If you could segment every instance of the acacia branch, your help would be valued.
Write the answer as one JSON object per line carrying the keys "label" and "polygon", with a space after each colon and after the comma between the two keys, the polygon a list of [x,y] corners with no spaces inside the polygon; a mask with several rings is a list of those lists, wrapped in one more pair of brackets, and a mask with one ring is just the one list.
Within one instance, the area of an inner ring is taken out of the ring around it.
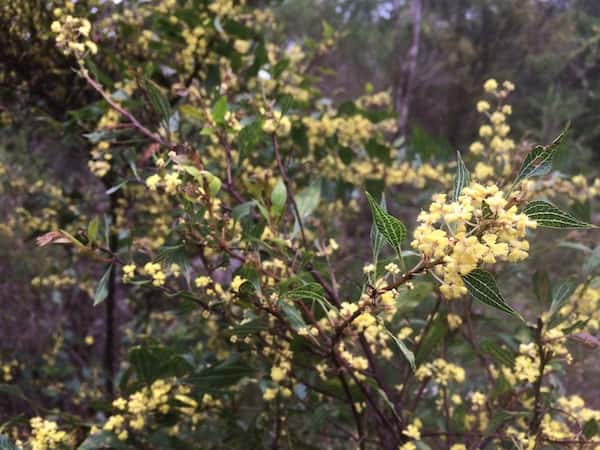
{"label": "acacia branch", "polygon": [[102,85],[91,77],[88,72],[84,67],[81,67],[80,74],[94,90],[96,90],[111,107],[129,120],[136,129],[150,139],[168,148],[173,147],[160,136],[160,135],[151,131],[139,122],[134,115],[125,109],[111,98],[109,94],[104,89]]}

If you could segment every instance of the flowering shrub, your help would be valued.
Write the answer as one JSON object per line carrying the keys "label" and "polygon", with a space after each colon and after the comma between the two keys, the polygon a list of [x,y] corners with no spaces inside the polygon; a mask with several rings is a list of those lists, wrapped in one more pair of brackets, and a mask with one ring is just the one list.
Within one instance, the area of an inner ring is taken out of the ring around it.
{"label": "flowering shrub", "polygon": [[[67,267],[62,275],[38,275],[31,283],[40,289],[66,289],[76,284],[93,299],[88,306],[107,305],[108,321],[116,303],[124,302],[139,320],[124,333],[125,358],[116,367],[109,361],[105,368],[106,387],[95,385],[96,371],[80,386],[56,385],[67,398],[64,406],[83,406],[76,417],[59,408],[28,412],[29,420],[7,424],[3,429],[20,449],[329,448],[391,449],[544,448],[597,443],[599,411],[587,407],[580,393],[567,392],[559,379],[573,359],[570,343],[597,347],[600,316],[599,253],[585,244],[595,239],[596,227],[568,211],[573,202],[592,201],[599,193],[600,185],[579,175],[569,179],[552,169],[553,158],[566,147],[568,127],[550,145],[529,147],[510,138],[512,82],[489,79],[483,85],[486,98],[475,105],[486,120],[464,161],[425,162],[410,158],[402,140],[395,139],[396,121],[388,92],[371,93],[337,106],[325,100],[309,70],[311,61],[335,45],[337,33],[325,26],[322,41],[305,47],[278,45],[278,30],[269,9],[249,9],[241,2],[165,0],[124,5],[119,13],[87,19],[75,2],[54,10],[49,36],[98,99],[86,109],[72,112],[89,143],[89,170],[106,185],[102,215],[85,214],[86,198],[78,207],[61,204],[61,190],[43,183],[32,185],[18,174],[6,174],[10,188],[44,192],[52,206],[40,212],[18,209],[1,229],[8,234],[22,224],[38,236],[39,254],[56,245],[66,246],[78,261],[92,260],[103,266],[97,282],[77,278]],[[587,255],[582,269],[552,290],[550,281],[538,275],[534,284],[544,309],[532,305],[532,295],[521,293],[514,272],[526,273],[537,234],[552,239],[545,228],[570,229],[568,244]],[[18,362],[4,364],[4,381],[18,380]],[[402,209],[401,190],[416,193],[410,211]],[[57,211],[70,208],[77,213],[71,221],[59,221]]]}

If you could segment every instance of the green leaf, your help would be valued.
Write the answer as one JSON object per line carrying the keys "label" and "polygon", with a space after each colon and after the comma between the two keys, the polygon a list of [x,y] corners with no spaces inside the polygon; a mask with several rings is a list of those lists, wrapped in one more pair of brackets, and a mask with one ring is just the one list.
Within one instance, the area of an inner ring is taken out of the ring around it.
{"label": "green leaf", "polygon": [[225,115],[227,111],[227,96],[221,96],[216,102],[213,107],[212,112],[212,116],[217,125],[223,125],[225,121]]}
{"label": "green leaf", "polygon": [[255,150],[262,142],[265,137],[265,133],[262,129],[262,120],[257,120],[245,126],[240,131],[238,137],[238,147],[242,158],[252,150]]}
{"label": "green leaf", "polygon": [[281,307],[284,314],[290,323],[293,329],[297,330],[306,327],[306,324],[301,314],[296,307],[288,303],[284,303]]}
{"label": "green leaf", "polygon": [[381,144],[374,139],[369,140],[365,146],[365,148],[369,156],[376,158],[380,160],[385,163],[389,163],[391,161],[390,154],[390,148],[386,145]]}
{"label": "green leaf", "polygon": [[159,378],[175,376],[182,376],[188,373],[192,370],[191,364],[181,355],[177,353],[170,348],[158,345],[149,345],[145,346],[135,346],[129,353],[129,359],[136,372],[137,377],[142,381],[149,384]]}
{"label": "green leaf", "polygon": [[562,229],[585,229],[594,227],[594,225],[581,221],[573,216],[571,214],[561,210],[550,203],[542,200],[531,201],[524,209],[523,212],[531,219],[536,221],[538,225],[542,227]]}
{"label": "green leaf", "polygon": [[321,285],[315,282],[309,282],[288,292],[286,296],[293,300],[304,300],[308,299],[317,302],[321,306],[325,313],[332,309],[337,310],[327,299],[324,294],[324,291]]}
{"label": "green leaf", "polygon": [[407,232],[405,225],[398,219],[389,214],[381,208],[369,193],[365,192],[370,206],[374,222],[378,230],[383,236],[389,245],[398,252],[400,251],[402,242],[405,239]]}
{"label": "green leaf", "polygon": [[305,284],[290,291],[286,294],[288,298],[295,300],[300,300],[309,299],[318,301],[325,300],[323,293],[323,289],[320,284],[315,282],[311,282]]}
{"label": "green leaf", "polygon": [[189,377],[190,382],[198,389],[202,391],[218,390],[235,384],[245,377],[252,377],[257,371],[238,359],[240,358],[235,356],[226,361],[205,369]]}
{"label": "green leaf", "polygon": [[100,70],[97,65],[93,61],[89,56],[85,58],[85,64],[93,74],[95,79],[99,81],[102,85],[106,86],[110,90],[112,90],[114,84],[111,78],[105,73]]}
{"label": "green leaf", "polygon": [[206,180],[210,192],[214,197],[220,191],[222,184],[221,180],[209,171],[205,170],[200,170],[193,166],[187,165],[181,167],[189,174],[203,187]]}
{"label": "green leaf", "polygon": [[[370,237],[371,245],[374,261],[377,262],[380,253],[384,243],[384,237],[379,231],[375,223],[372,223],[370,231]],[[387,212],[387,207],[384,193],[382,194],[380,206],[383,211]]]}
{"label": "green leaf", "polygon": [[183,105],[179,106],[179,110],[182,115],[186,118],[194,122],[203,123],[205,119],[204,113],[199,109],[193,106],[188,104]]}
{"label": "green leaf", "polygon": [[511,411],[501,410],[494,413],[491,418],[485,431],[485,436],[493,433],[501,427],[505,422],[512,421],[519,417],[529,417],[532,413],[528,411]]}
{"label": "green leaf", "polygon": [[457,201],[464,187],[468,186],[470,182],[470,174],[463,161],[460,152],[457,152],[457,167],[453,185],[452,198],[453,201]]}
{"label": "green leaf", "polygon": [[225,332],[226,335],[230,336],[234,335],[240,337],[244,337],[253,335],[258,334],[263,331],[268,329],[269,325],[267,320],[262,318],[258,318],[249,321],[240,325],[227,329]]}
{"label": "green leaf", "polygon": [[0,450],[19,450],[16,446],[8,437],[4,435],[0,435]]}
{"label": "green leaf", "polygon": [[599,434],[600,430],[599,426],[596,420],[597,419],[592,418],[585,422],[585,423],[582,430],[584,435],[587,439],[590,439]]}
{"label": "green leaf", "polygon": [[543,270],[539,270],[534,273],[532,280],[533,284],[534,292],[537,298],[542,304],[547,305],[551,303],[552,299],[552,286],[547,272]]}
{"label": "green leaf", "polygon": [[512,368],[514,365],[515,357],[514,353],[510,350],[506,348],[500,346],[492,341],[484,341],[481,345],[481,351],[486,354],[490,356],[497,362],[507,367]]}
{"label": "green leaf", "polygon": [[569,335],[575,331],[579,330],[584,328],[591,319],[591,317],[587,317],[587,318],[579,320],[570,326],[566,327],[561,330],[565,335]]}
{"label": "green leaf", "polygon": [[403,341],[397,338],[391,331],[386,328],[387,332],[396,344],[401,352],[408,362],[412,370],[414,371],[416,367],[414,353],[405,345]]}
{"label": "green leaf", "polygon": [[251,210],[256,204],[256,200],[253,200],[240,204],[234,207],[232,211],[232,216],[236,221],[240,221],[244,217],[250,214]]}
{"label": "green leaf", "polygon": [[108,448],[116,450],[130,450],[132,448],[119,439],[112,433],[108,431],[101,431],[88,436],[85,440],[77,449],[80,450],[103,450]]}
{"label": "green leaf", "polygon": [[562,307],[565,303],[571,296],[575,290],[577,286],[576,282],[572,280],[567,280],[560,285],[554,292],[550,309],[550,317],[554,316]]}
{"label": "green leaf", "polygon": [[271,201],[272,211],[278,217],[284,210],[287,198],[287,191],[283,181],[280,177],[274,187],[270,197]]}
{"label": "green leaf", "polygon": [[[296,196],[296,202],[300,216],[300,220],[304,221],[307,217],[311,215],[318,206],[321,199],[321,179],[319,179],[301,191]],[[296,218],[294,229],[294,234],[298,232],[299,230],[298,218]]]}
{"label": "green leaf", "polygon": [[593,251],[586,259],[583,265],[583,272],[585,276],[591,275],[600,265],[600,245],[598,245]]}
{"label": "green leaf", "polygon": [[494,277],[490,273],[481,269],[475,269],[467,275],[462,277],[465,284],[472,296],[477,300],[487,305],[495,308],[501,311],[519,318],[523,320],[522,316],[515,310],[511,306],[506,303],[497,286]]}
{"label": "green leaf", "polygon": [[555,155],[562,147],[566,140],[567,132],[571,124],[567,123],[567,124],[559,136],[549,146],[536,146],[526,157],[522,164],[518,174],[513,183],[513,187],[526,178],[537,176],[541,176],[549,173],[552,167],[552,161]]}
{"label": "green leaf", "polygon": [[423,339],[423,341],[419,348],[416,358],[417,365],[421,364],[425,359],[429,358],[433,354],[433,350],[441,343],[448,333],[448,327],[445,314],[438,314],[435,318],[429,330]]}
{"label": "green leaf", "polygon": [[161,89],[157,84],[150,80],[146,79],[144,83],[144,87],[147,93],[153,109],[160,115],[162,125],[167,129],[169,129],[169,122],[172,115],[172,112],[170,104],[167,98],[163,93]]}
{"label": "green leaf", "polygon": [[91,243],[92,242],[96,242],[98,239],[99,230],[100,224],[100,220],[98,216],[95,216],[89,223],[87,229],[87,236]]}
{"label": "green leaf", "polygon": [[100,279],[95,289],[93,298],[94,300],[93,305],[95,306],[101,303],[105,300],[109,293],[108,288],[108,284],[110,277],[111,272],[113,268],[113,264],[110,264]]}
{"label": "green leaf", "polygon": [[30,403],[30,401],[25,395],[19,386],[15,384],[10,384],[0,383],[0,394],[4,394],[24,401]]}
{"label": "green leaf", "polygon": [[107,195],[110,195],[118,191],[119,190],[128,183],[128,180],[125,180],[121,182],[105,191],[106,196]]}

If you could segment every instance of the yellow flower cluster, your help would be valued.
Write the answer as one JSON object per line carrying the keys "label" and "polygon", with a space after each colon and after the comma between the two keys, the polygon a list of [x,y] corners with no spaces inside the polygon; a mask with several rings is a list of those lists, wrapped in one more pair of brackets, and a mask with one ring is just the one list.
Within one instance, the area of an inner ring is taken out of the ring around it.
{"label": "yellow flower cluster", "polygon": [[38,276],[34,277],[31,281],[31,285],[35,287],[47,287],[51,286],[56,288],[60,288],[73,286],[76,282],[75,278],[70,275],[63,275],[53,274],[45,277]]}
{"label": "yellow flower cluster", "polygon": [[[511,368],[503,367],[502,372],[505,379],[512,385],[522,382],[527,383],[534,383],[540,376],[540,365],[539,350],[537,344],[533,342],[519,344],[519,353],[516,357],[514,367]],[[558,328],[544,330],[543,337],[543,346],[544,352],[551,354],[553,359],[557,360],[562,359],[569,365],[572,361],[572,357],[565,344],[566,338],[565,333]],[[553,366],[547,364],[543,373],[547,373],[553,370]]]}
{"label": "yellow flower cluster", "polygon": [[152,191],[156,191],[159,185],[162,183],[164,187],[165,192],[169,194],[175,194],[182,181],[178,172],[172,172],[166,174],[162,177],[158,174],[154,174],[148,177],[145,182],[147,187]]}
{"label": "yellow flower cluster", "polygon": [[327,138],[337,135],[338,140],[342,146],[352,148],[360,148],[367,141],[375,135],[376,128],[374,124],[366,118],[361,115],[334,117],[330,114],[326,112],[320,119],[308,116],[302,119],[302,123],[307,127],[307,132],[311,151],[325,144]]}
{"label": "yellow flower cluster", "polygon": [[3,381],[8,382],[12,381],[13,379],[13,368],[17,368],[19,365],[17,360],[13,360],[9,362],[2,365],[2,377]]}
{"label": "yellow flower cluster", "polygon": [[421,419],[415,418],[412,423],[408,424],[401,434],[412,440],[410,440],[403,444],[398,447],[398,450],[417,450],[416,442],[420,441],[421,437],[421,430],[423,426]]}
{"label": "yellow flower cluster", "polygon": [[98,49],[97,46],[89,37],[91,30],[91,24],[87,19],[74,17],[69,14],[55,21],[51,25],[51,29],[56,35],[56,43],[58,48],[62,50],[64,54],[77,56],[75,57],[82,60],[87,50],[92,54],[96,54]]}
{"label": "yellow flower cluster", "polygon": [[[104,177],[111,170],[113,157],[111,150],[111,145],[109,141],[104,140],[99,142],[91,149],[90,154],[91,158],[88,162],[88,167],[93,174],[100,178]],[[101,117],[96,126],[97,131],[111,128],[119,122],[120,117],[118,112],[110,107]],[[119,93],[119,97],[126,96],[131,97],[135,88],[135,82],[131,80],[115,83],[115,93]],[[112,95],[113,101],[116,101],[116,95]]]}
{"label": "yellow flower cluster", "polygon": [[[492,112],[492,107],[487,100],[480,100],[476,106],[477,111],[482,114],[488,119],[489,123],[482,125],[479,130],[479,135],[483,141],[476,141],[471,144],[470,151],[477,155],[482,155],[487,148],[492,150],[491,154],[486,154],[489,158],[490,162],[497,164],[500,169],[499,172],[505,175],[510,174],[512,169],[510,152],[515,148],[515,144],[513,140],[508,137],[511,129],[507,123],[507,119],[512,113],[512,106],[503,103],[506,98],[514,89],[514,85],[508,81],[503,82],[501,89],[495,79],[489,79],[484,84],[484,88],[485,92],[494,96],[496,100],[495,108]],[[493,171],[486,165],[482,165],[475,169],[475,177],[482,180],[492,175]]]}
{"label": "yellow flower cluster", "polygon": [[128,282],[132,280],[135,274],[136,269],[136,265],[132,263],[131,264],[127,264],[123,266],[123,282]]}
{"label": "yellow flower cluster", "polygon": [[97,146],[91,151],[92,159],[88,162],[88,166],[91,172],[96,176],[100,178],[104,177],[110,170],[111,166],[110,162],[112,159],[112,155],[109,151],[110,147],[110,143],[106,141],[102,141],[97,144]]}
{"label": "yellow flower cluster", "polygon": [[271,134],[275,134],[280,137],[286,136],[290,133],[291,129],[291,122],[289,116],[283,116],[280,111],[276,110],[272,113],[272,117],[265,120],[263,124],[262,128],[265,133]]}
{"label": "yellow flower cluster", "polygon": [[463,383],[465,380],[465,370],[461,367],[451,363],[441,358],[437,358],[434,361],[423,364],[416,371],[415,375],[418,380],[422,381],[428,378],[432,378],[437,383],[443,386],[447,386],[451,382]]}
{"label": "yellow flower cluster", "polygon": [[422,422],[419,418],[415,418],[412,423],[407,425],[407,426],[402,432],[402,434],[412,439],[416,440],[420,440],[421,436],[420,430],[422,429]]}
{"label": "yellow flower cluster", "polygon": [[172,398],[179,402],[178,411],[191,418],[194,424],[203,416],[197,413],[198,402],[189,395],[191,390],[188,386],[180,385],[176,386],[168,380],[158,379],[149,386],[133,393],[127,398],[118,398],[113,401],[113,407],[119,412],[108,418],[101,429],[113,432],[121,440],[126,440],[129,436],[128,428],[135,431],[141,431],[147,424],[153,413],[168,414],[172,409],[171,402]]}
{"label": "yellow flower cluster", "polygon": [[31,431],[31,435],[29,443],[31,450],[52,450],[61,448],[72,442],[71,440],[65,431],[59,430],[57,423],[49,420],[45,420],[40,417],[35,417],[30,420]]}
{"label": "yellow flower cluster", "polygon": [[163,271],[160,263],[155,263],[149,262],[144,265],[144,270],[147,274],[151,276],[153,280],[152,284],[157,287],[165,285],[166,275],[164,271]]}
{"label": "yellow flower cluster", "polygon": [[422,211],[418,217],[419,224],[414,233],[413,247],[422,253],[423,257],[435,263],[434,273],[441,283],[440,291],[446,299],[458,298],[468,292],[461,278],[485,262],[491,264],[501,261],[517,262],[528,257],[529,242],[525,239],[527,228],[536,228],[536,223],[523,214],[518,212],[515,205],[510,206],[510,201],[496,185],[485,186],[474,182],[463,189],[458,201],[448,201],[446,194],[435,194],[428,211]]}
{"label": "yellow flower cluster", "polygon": [[583,284],[578,286],[573,293],[571,297],[560,310],[559,314],[564,317],[568,317],[568,323],[573,324],[582,319],[587,321],[585,329],[596,333],[600,328],[600,285],[590,283],[589,285]]}
{"label": "yellow flower cluster", "polygon": [[288,398],[292,396],[292,391],[289,386],[290,377],[290,373],[292,369],[292,364],[293,352],[290,350],[288,342],[275,342],[272,335],[264,332],[263,337],[268,345],[261,350],[265,356],[273,358],[274,364],[270,371],[270,377],[272,381],[271,386],[267,386],[262,394],[265,401],[272,401],[276,399],[278,395],[284,398]]}

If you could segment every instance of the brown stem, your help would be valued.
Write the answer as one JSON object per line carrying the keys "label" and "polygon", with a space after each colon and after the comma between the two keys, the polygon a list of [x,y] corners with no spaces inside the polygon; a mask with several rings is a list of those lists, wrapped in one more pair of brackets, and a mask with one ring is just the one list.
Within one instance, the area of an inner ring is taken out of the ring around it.
{"label": "brown stem", "polygon": [[300,228],[301,236],[304,247],[308,250],[308,246],[303,223],[299,211],[293,192],[290,181],[288,177],[282,161],[278,143],[275,134],[272,134],[272,143],[274,151],[279,172],[283,180],[287,192],[287,196],[291,204]]}
{"label": "brown stem", "polygon": [[348,383],[343,373],[339,372],[338,376],[342,385],[345,394],[350,405],[356,426],[359,438],[359,448],[362,450],[366,450],[366,444],[363,426],[362,424],[360,415],[357,410],[351,392],[349,388]]}
{"label": "brown stem", "polygon": [[536,380],[534,386],[534,410],[532,419],[530,423],[530,432],[537,435],[542,418],[541,391],[545,367],[550,358],[550,353],[545,351],[543,341],[543,322],[541,318],[538,317],[536,331],[536,341],[538,349],[538,353],[540,361],[538,378]]}
{"label": "brown stem", "polygon": [[84,67],[81,67],[79,72],[91,87],[95,89],[112,108],[128,119],[135,128],[140,132],[152,140],[168,148],[172,147],[159,135],[150,131],[149,129],[144,126],[129,112],[111,98],[110,95],[105,92],[101,84],[92,78]]}

